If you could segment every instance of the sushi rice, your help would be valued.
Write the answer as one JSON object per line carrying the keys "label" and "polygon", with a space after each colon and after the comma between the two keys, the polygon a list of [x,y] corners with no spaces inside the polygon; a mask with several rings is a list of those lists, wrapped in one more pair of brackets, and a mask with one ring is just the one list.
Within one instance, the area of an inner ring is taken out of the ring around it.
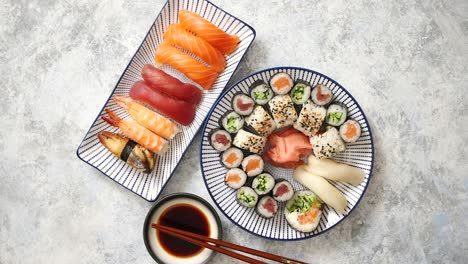
{"label": "sushi rice", "polygon": [[286,95],[278,95],[273,98],[268,104],[274,120],[276,124],[277,129],[292,125],[297,119],[297,113],[294,107],[294,103],[289,95],[285,94]]}
{"label": "sushi rice", "polygon": [[252,98],[245,94],[241,93],[235,95],[232,101],[232,107],[237,114],[244,116],[251,114],[254,108],[255,104],[254,100]]}
{"label": "sushi rice", "polygon": [[322,213],[322,203],[318,197],[311,191],[299,191],[294,194],[294,196],[286,203],[286,207],[284,213],[287,221],[290,226],[299,231],[304,232],[310,232],[316,229],[320,221]]}
{"label": "sushi rice", "polygon": [[245,172],[248,176],[255,176],[259,174],[263,171],[264,165],[264,161],[259,155],[253,154],[244,158],[242,162],[242,167]]}
{"label": "sushi rice", "polygon": [[226,172],[225,181],[226,185],[234,189],[238,189],[244,185],[247,179],[247,177],[246,173],[242,170],[238,168],[232,168]]}
{"label": "sushi rice", "polygon": [[260,105],[264,105],[268,103],[273,97],[274,94],[271,88],[266,84],[262,82],[257,82],[252,85],[250,96],[252,97],[256,104]]}
{"label": "sushi rice", "polygon": [[248,116],[245,119],[246,124],[252,127],[256,132],[262,136],[269,136],[276,128],[276,124],[275,122],[268,112],[261,106],[259,105],[254,108],[253,113]]}
{"label": "sushi rice", "polygon": [[311,100],[307,100],[302,106],[301,111],[297,120],[294,124],[293,127],[307,136],[310,137],[314,136],[320,129],[326,116],[326,109],[322,106],[315,105]]}
{"label": "sushi rice", "polygon": [[265,137],[259,136],[241,129],[238,132],[234,138],[233,143],[235,146],[253,153],[259,154],[263,152],[267,140]]}
{"label": "sushi rice", "polygon": [[355,142],[358,140],[361,135],[361,128],[358,122],[354,120],[347,120],[344,124],[340,126],[340,130],[339,130],[341,138],[346,142],[350,143]]}
{"label": "sushi rice", "polygon": [[262,195],[269,193],[273,188],[275,184],[275,181],[273,177],[268,173],[263,173],[254,178],[254,179],[252,183],[252,187],[255,191],[257,194]]}
{"label": "sushi rice", "polygon": [[210,143],[213,148],[217,151],[224,151],[231,147],[232,139],[230,134],[226,131],[221,129],[218,129],[211,133],[210,139]]}
{"label": "sushi rice", "polygon": [[237,167],[241,164],[243,157],[243,153],[240,149],[233,147],[231,147],[221,154],[221,159],[223,164],[228,168],[233,168]]}
{"label": "sushi rice", "polygon": [[231,111],[226,114],[222,119],[222,125],[226,131],[233,134],[238,132],[242,127],[244,123],[244,119],[237,113],[233,111]]}
{"label": "sushi rice", "polygon": [[244,186],[237,190],[236,195],[236,199],[240,205],[251,208],[255,206],[256,205],[258,200],[258,196],[256,192],[251,188],[246,186]]}
{"label": "sushi rice", "polygon": [[311,87],[305,83],[299,82],[293,87],[290,93],[292,100],[295,104],[300,104],[298,105],[305,103],[309,98],[311,94]]}
{"label": "sushi rice", "polygon": [[347,109],[345,105],[340,103],[333,103],[328,107],[327,112],[326,120],[327,124],[334,126],[339,126],[343,124],[346,121],[347,117]]}
{"label": "sushi rice", "polygon": [[293,87],[294,83],[290,75],[286,73],[282,72],[280,72],[271,77],[270,82],[270,86],[275,93],[279,95],[284,95],[290,92],[291,88]]}
{"label": "sushi rice", "polygon": [[311,94],[311,98],[314,103],[321,106],[325,105],[331,102],[333,98],[333,93],[330,88],[322,84],[318,84],[312,89]]}
{"label": "sushi rice", "polygon": [[263,196],[258,202],[256,208],[256,212],[261,216],[267,218],[271,218],[276,215],[278,208],[278,204],[276,200],[269,196]]}
{"label": "sushi rice", "polygon": [[341,152],[345,150],[345,145],[339,134],[338,130],[334,127],[328,126],[326,132],[320,135],[315,136],[310,138],[310,142],[312,146],[314,155],[319,159],[332,157]]}

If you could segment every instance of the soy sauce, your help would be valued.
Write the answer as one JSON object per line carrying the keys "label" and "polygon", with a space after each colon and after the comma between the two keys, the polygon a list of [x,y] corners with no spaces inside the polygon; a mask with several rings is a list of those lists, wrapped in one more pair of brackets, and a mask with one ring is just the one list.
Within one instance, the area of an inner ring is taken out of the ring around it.
{"label": "soy sauce", "polygon": [[[210,229],[207,217],[201,210],[194,206],[189,204],[177,204],[167,208],[161,215],[158,222],[159,224],[187,231],[206,236],[210,236]],[[156,231],[156,235],[161,245],[166,252],[177,257],[190,257],[201,252],[203,248],[185,241],[185,240],[175,237],[163,232]]]}

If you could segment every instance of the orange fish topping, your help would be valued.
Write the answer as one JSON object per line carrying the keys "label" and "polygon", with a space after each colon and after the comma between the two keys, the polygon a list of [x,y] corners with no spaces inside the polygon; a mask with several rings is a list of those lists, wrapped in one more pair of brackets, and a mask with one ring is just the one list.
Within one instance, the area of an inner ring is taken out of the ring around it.
{"label": "orange fish topping", "polygon": [[233,164],[238,158],[236,154],[234,153],[230,153],[226,159],[225,160],[226,163]]}
{"label": "orange fish topping", "polygon": [[284,77],[285,78],[281,78],[275,81],[274,86],[278,89],[282,89],[289,85],[289,81],[288,79]]}
{"label": "orange fish topping", "polygon": [[298,217],[298,221],[301,225],[306,224],[308,224],[313,223],[319,212],[319,209],[317,208],[311,208],[309,211],[304,214],[299,215]]}
{"label": "orange fish topping", "polygon": [[246,167],[246,171],[247,173],[258,168],[259,168],[260,164],[260,161],[257,159],[250,159],[248,162],[247,166]]}

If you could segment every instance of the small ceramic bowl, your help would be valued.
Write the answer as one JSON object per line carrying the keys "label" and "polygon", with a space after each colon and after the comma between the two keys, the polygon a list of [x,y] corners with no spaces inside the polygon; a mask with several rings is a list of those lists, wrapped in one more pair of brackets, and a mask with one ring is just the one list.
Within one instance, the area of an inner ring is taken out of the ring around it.
{"label": "small ceramic bowl", "polygon": [[[184,230],[193,232],[193,226],[195,222],[204,223],[205,230],[209,233],[209,237],[217,239],[222,239],[222,227],[220,219],[214,208],[206,201],[200,197],[189,193],[175,193],[159,199],[149,211],[144,222],[143,233],[143,238],[148,252],[157,263],[166,263],[175,264],[179,263],[190,264],[200,264],[205,263],[210,260],[214,252],[209,249],[196,247],[191,244],[186,244],[178,239],[158,231],[151,227],[151,224],[156,223],[164,225],[172,224],[185,226]],[[196,216],[191,220],[190,215]]]}

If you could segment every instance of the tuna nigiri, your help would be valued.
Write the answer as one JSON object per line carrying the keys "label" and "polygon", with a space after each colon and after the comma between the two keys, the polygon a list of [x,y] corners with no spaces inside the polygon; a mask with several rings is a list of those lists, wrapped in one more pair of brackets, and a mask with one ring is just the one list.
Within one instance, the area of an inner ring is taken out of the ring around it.
{"label": "tuna nigiri", "polygon": [[219,74],[214,70],[198,61],[189,55],[178,49],[174,47],[170,44],[166,42],[162,42],[157,48],[155,54],[155,61],[157,65],[166,64],[171,66],[179,71],[184,74],[192,80],[200,85],[205,89],[210,89],[217,78]]}
{"label": "tuna nigiri", "polygon": [[236,49],[238,44],[240,40],[238,36],[228,34],[222,30],[212,23],[195,13],[187,10],[181,10],[179,13],[179,20],[181,25],[192,32],[198,36],[204,39],[213,46],[225,54],[230,54]]}
{"label": "tuna nigiri", "polygon": [[151,65],[148,64],[143,67],[141,74],[146,84],[151,88],[156,91],[164,93],[177,99],[185,101],[192,104],[197,105],[200,103],[202,96],[202,91],[194,85],[190,84],[184,83],[161,70]]}
{"label": "tuna nigiri", "polygon": [[195,114],[195,106],[187,102],[175,99],[157,91],[153,90],[143,81],[138,81],[133,84],[130,90],[129,94],[132,99],[140,101],[147,103],[156,109],[183,125],[189,125],[193,121]]}
{"label": "tuna nigiri", "polygon": [[187,31],[184,27],[179,24],[171,24],[168,28],[164,34],[164,40],[174,45],[184,49],[193,53],[212,67],[216,71],[221,73],[224,69],[226,64],[226,60],[224,56],[220,51],[216,49],[205,40]]}

